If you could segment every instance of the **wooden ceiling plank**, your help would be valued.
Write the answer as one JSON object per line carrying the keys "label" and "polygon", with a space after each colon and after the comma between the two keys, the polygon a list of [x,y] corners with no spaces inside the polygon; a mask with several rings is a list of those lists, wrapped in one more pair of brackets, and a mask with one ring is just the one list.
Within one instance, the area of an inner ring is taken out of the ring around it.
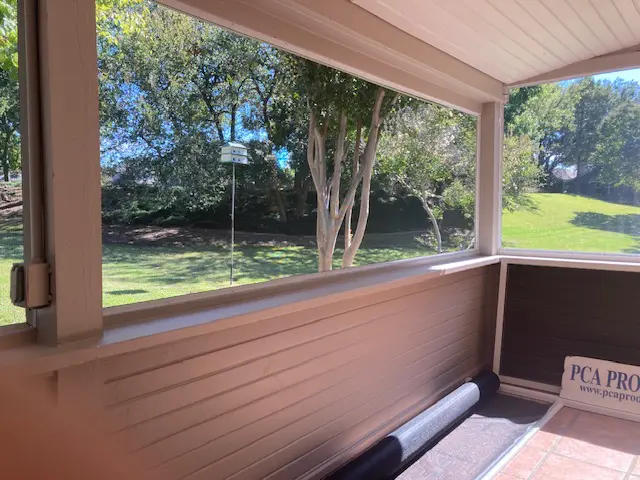
{"label": "wooden ceiling plank", "polygon": [[477,33],[441,6],[433,2],[426,3],[421,0],[408,0],[400,4],[390,1],[378,0],[374,9],[369,10],[397,27],[402,29],[416,37],[437,48],[444,51],[470,65],[495,77],[499,76],[504,70],[504,66],[495,61],[497,52],[487,52],[486,45],[482,42]]}
{"label": "wooden ceiling plank", "polygon": [[596,1],[590,0],[593,8],[598,14],[601,20],[606,24],[610,31],[618,40],[623,47],[627,47],[635,43],[635,38],[624,19],[620,16],[620,12],[616,4],[616,0]]}
{"label": "wooden ceiling plank", "polygon": [[532,39],[536,43],[549,55],[555,59],[560,64],[565,64],[574,60],[570,50],[569,50],[562,44],[558,44],[541,25],[518,4],[517,0],[486,0],[502,17],[506,23],[507,20],[514,25],[525,35]]}
{"label": "wooden ceiling plank", "polygon": [[632,36],[634,40],[634,44],[640,43],[640,13],[632,0],[617,0],[614,4],[620,16],[626,25],[629,32]]}
{"label": "wooden ceiling plank", "polygon": [[[605,52],[619,49],[625,47],[623,45],[597,11],[589,0],[566,0],[574,11],[582,20],[589,29],[594,37],[599,39],[605,47]],[[600,0],[603,1],[611,1],[609,0]]]}
{"label": "wooden ceiling plank", "polygon": [[590,51],[541,1],[533,0],[517,0],[522,8],[526,10],[531,16],[537,19],[539,23],[543,25],[545,29],[567,48],[573,55],[575,59],[584,59],[589,58],[594,55]]}
{"label": "wooden ceiling plank", "polygon": [[622,17],[616,5],[617,1],[616,0],[598,1],[591,0],[591,5],[598,14],[600,18],[608,27],[608,28],[617,39],[622,47],[625,47],[636,43],[635,38],[626,22]]}
{"label": "wooden ceiling plank", "polygon": [[467,8],[471,9],[480,18],[501,30],[517,44],[523,49],[528,51],[538,60],[539,68],[542,71],[556,68],[562,65],[562,61],[549,52],[534,39],[511,21],[485,0],[462,0]]}
{"label": "wooden ceiling plank", "polygon": [[435,0],[442,8],[447,10],[461,22],[468,26],[468,28],[473,29],[481,40],[494,45],[498,53],[496,58],[504,59],[501,63],[501,75],[495,77],[507,82],[506,78],[522,78],[523,75],[528,76],[526,72],[536,72],[540,61],[514,42],[500,30],[488,23],[474,21],[478,18],[475,14],[457,2],[452,2],[449,0]]}
{"label": "wooden ceiling plank", "polygon": [[607,52],[606,46],[596,37],[594,37],[593,33],[580,17],[575,12],[573,8],[564,0],[539,0],[556,18],[569,31],[588,49],[592,56],[601,55]]}
{"label": "wooden ceiling plank", "polygon": [[[508,18],[524,32],[527,32],[539,44],[546,50],[553,53],[556,57],[564,63],[571,63],[577,60],[571,51],[563,42],[559,40],[533,16],[528,13],[517,0],[490,0],[493,6],[499,10],[504,16]],[[538,3],[534,0],[527,0],[528,3]]]}

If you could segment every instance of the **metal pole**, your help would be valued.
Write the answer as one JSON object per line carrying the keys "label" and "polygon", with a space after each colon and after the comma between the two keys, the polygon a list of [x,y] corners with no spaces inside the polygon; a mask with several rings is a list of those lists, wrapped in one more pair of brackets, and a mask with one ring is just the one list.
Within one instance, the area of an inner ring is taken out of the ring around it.
{"label": "metal pole", "polygon": [[235,169],[235,163],[232,163],[232,194],[231,217],[231,248],[230,271],[230,285],[233,285],[233,257],[234,253],[235,229],[235,188],[236,184]]}

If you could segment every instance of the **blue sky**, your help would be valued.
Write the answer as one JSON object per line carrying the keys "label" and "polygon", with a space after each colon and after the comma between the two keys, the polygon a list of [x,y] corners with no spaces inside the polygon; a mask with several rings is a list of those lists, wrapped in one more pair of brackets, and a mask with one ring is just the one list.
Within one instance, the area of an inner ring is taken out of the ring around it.
{"label": "blue sky", "polygon": [[613,81],[617,78],[621,78],[628,81],[633,80],[640,83],[640,69],[634,69],[630,70],[609,73],[605,74],[595,75],[594,78],[599,79],[605,79]]}

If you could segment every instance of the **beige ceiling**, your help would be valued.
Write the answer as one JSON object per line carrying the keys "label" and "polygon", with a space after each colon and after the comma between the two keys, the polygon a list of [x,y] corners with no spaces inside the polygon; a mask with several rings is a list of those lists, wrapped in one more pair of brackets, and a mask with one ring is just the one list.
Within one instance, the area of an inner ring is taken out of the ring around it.
{"label": "beige ceiling", "polygon": [[452,56],[507,84],[518,82],[577,62],[640,44],[640,0],[350,0],[378,17]]}

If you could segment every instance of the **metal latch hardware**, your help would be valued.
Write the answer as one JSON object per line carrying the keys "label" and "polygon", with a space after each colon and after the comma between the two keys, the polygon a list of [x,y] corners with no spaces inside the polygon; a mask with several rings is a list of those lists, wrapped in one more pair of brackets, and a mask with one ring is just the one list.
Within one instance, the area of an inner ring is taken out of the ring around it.
{"label": "metal latch hardware", "polygon": [[17,306],[30,309],[44,307],[50,304],[50,271],[48,263],[34,263],[25,265],[24,263],[17,263],[12,266],[11,273],[10,295],[12,303]]}

